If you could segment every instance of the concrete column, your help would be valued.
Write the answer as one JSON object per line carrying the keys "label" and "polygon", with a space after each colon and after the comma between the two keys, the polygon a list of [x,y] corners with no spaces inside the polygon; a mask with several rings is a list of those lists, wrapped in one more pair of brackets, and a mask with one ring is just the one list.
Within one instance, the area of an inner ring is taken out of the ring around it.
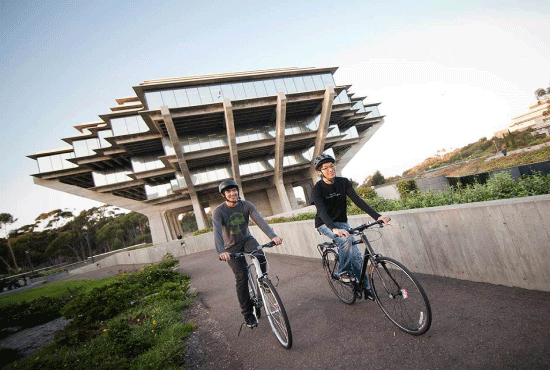
{"label": "concrete column", "polygon": [[230,154],[230,158],[232,170],[233,178],[237,183],[241,190],[240,195],[242,199],[245,199],[242,189],[243,189],[242,184],[239,167],[239,162],[237,146],[236,139],[236,131],[234,122],[232,105],[230,100],[224,97],[223,103],[225,119],[228,142]]}
{"label": "concrete column", "polygon": [[283,211],[279,197],[278,191],[276,187],[271,187],[266,189],[267,197],[268,197],[272,212],[273,215],[280,214],[278,213],[283,213]]}
{"label": "concrete column", "polygon": [[[329,125],[332,107],[334,98],[336,95],[334,88],[332,86],[328,86],[325,91],[324,100],[323,98],[321,113],[320,118],[319,127],[317,131],[317,135],[314,149],[312,157],[313,159],[323,153],[326,139],[328,132]],[[310,173],[310,177],[315,184],[319,179],[317,174],[314,168],[311,168]]]}
{"label": "concrete column", "polygon": [[286,114],[286,106],[287,102],[286,95],[282,92],[278,92],[277,98],[276,117],[276,132],[275,155],[274,181],[281,204],[282,212],[288,212],[292,211],[292,207],[285,189],[283,178],[283,162],[284,154],[285,136]]}
{"label": "concrete column", "polygon": [[291,206],[291,210],[299,208],[298,207],[298,206],[296,198],[292,184],[288,183],[285,185],[286,192],[285,192],[287,196]]}
{"label": "concrete column", "polygon": [[300,184],[303,190],[306,204],[308,207],[311,203],[311,193],[313,185],[312,185],[310,181],[306,181],[308,182],[303,182]]}
{"label": "concrete column", "polygon": [[198,228],[202,229],[206,228],[206,223],[198,199],[198,195],[195,190],[180,142],[168,107],[166,106],[161,106],[161,113],[170,138],[173,145],[181,172],[185,180],[192,203],[193,208],[197,223]]}

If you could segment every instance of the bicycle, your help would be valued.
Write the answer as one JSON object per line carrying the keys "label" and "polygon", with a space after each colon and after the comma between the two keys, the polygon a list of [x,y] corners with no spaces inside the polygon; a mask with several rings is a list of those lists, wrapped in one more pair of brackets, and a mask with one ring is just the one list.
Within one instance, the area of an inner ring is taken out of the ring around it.
{"label": "bicycle", "polygon": [[345,303],[351,305],[358,299],[368,298],[363,283],[367,268],[372,294],[372,299],[375,300],[387,318],[400,329],[411,335],[420,335],[426,333],[430,327],[432,319],[431,308],[428,298],[418,279],[401,263],[394,259],[377,254],[371,245],[364,232],[367,228],[377,225],[383,227],[383,221],[363,224],[347,231],[352,235],[359,236],[360,240],[355,240],[353,244],[365,244],[360,280],[352,279],[351,283],[342,281],[338,273],[338,246],[333,242],[326,242],[316,246],[322,257],[322,261],[328,282],[335,294]]}
{"label": "bicycle", "polygon": [[[273,247],[275,243],[271,242],[260,246],[249,252],[230,253],[231,258],[235,258],[243,256],[247,259],[247,266],[249,282],[249,291],[254,307],[254,314],[258,320],[261,316],[261,308],[263,307],[265,311],[271,327],[280,344],[286,349],[290,349],[292,345],[292,334],[290,325],[287,314],[281,299],[273,283],[268,276],[266,265],[266,273],[262,273],[261,264],[255,254],[263,248]],[[267,258],[264,263],[267,263]]]}

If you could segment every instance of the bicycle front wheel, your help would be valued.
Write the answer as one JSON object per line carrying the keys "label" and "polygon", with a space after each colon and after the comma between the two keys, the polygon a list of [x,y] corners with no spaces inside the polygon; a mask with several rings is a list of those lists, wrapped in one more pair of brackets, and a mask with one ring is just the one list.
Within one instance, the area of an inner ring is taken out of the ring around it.
{"label": "bicycle front wheel", "polygon": [[340,299],[345,303],[350,305],[354,303],[356,299],[354,284],[353,282],[347,283],[343,282],[339,279],[338,272],[338,255],[335,251],[331,249],[327,249],[323,254],[323,268],[324,268],[326,277],[330,286],[339,299]]}
{"label": "bicycle front wheel", "polygon": [[260,319],[261,315],[261,309],[262,303],[260,295],[258,291],[257,292],[257,287],[255,277],[251,271],[249,269],[248,280],[249,294],[252,302],[253,304],[253,312],[257,319]]}
{"label": "bicycle front wheel", "polygon": [[375,264],[370,266],[370,275],[372,284],[372,288],[377,302],[380,307],[389,320],[402,330],[413,335],[420,335],[425,333],[430,327],[432,318],[430,305],[426,294],[420,283],[414,275],[404,266],[400,262],[388,257],[379,257],[375,262]]}
{"label": "bicycle front wheel", "polygon": [[292,344],[292,334],[289,321],[283,304],[272,282],[268,279],[263,279],[258,283],[263,300],[265,311],[273,332],[282,346],[287,349],[291,348]]}

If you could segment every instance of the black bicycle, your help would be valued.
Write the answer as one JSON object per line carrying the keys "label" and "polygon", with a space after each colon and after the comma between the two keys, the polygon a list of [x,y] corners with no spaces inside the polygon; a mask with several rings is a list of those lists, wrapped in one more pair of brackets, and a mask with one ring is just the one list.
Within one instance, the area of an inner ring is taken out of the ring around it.
{"label": "black bicycle", "polygon": [[[266,313],[267,317],[272,329],[280,344],[286,349],[290,349],[292,345],[292,334],[290,324],[284,306],[275,286],[268,276],[267,270],[267,266],[265,266],[266,273],[262,273],[261,263],[256,255],[261,249],[272,247],[276,244],[271,242],[260,246],[249,252],[230,253],[231,258],[235,258],[243,256],[247,259],[247,266],[249,282],[249,292],[254,305],[254,314],[258,320],[261,316],[261,308],[263,307]],[[267,264],[267,258],[263,263]]]}
{"label": "black bicycle", "polygon": [[367,269],[373,297],[389,320],[403,331],[413,335],[421,335],[429,330],[432,319],[430,304],[427,296],[418,279],[402,264],[394,259],[376,253],[371,245],[364,232],[367,228],[377,225],[383,227],[382,221],[370,222],[348,230],[349,234],[358,236],[360,240],[355,240],[353,244],[365,244],[360,280],[352,279],[348,282],[343,282],[338,273],[338,246],[332,242],[321,243],[317,247],[322,257],[322,261],[328,282],[335,294],[346,304],[353,304],[357,299],[368,298],[363,283]]}

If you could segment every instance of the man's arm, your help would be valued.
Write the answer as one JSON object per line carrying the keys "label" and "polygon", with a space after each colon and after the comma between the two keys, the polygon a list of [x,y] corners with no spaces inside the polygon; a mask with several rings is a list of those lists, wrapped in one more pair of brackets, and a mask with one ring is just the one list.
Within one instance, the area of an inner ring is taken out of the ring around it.
{"label": "man's arm", "polygon": [[[270,239],[274,240],[277,236],[271,227],[270,227],[259,213],[255,207],[251,202],[246,202],[245,204],[247,205],[249,214],[252,219],[257,225]],[[281,243],[276,243],[279,244]]]}
{"label": "man's arm", "polygon": [[372,208],[361,198],[359,196],[354,189],[350,181],[346,178],[346,194],[353,202],[356,205],[362,210],[371,216],[375,220],[377,220],[382,216]]}
{"label": "man's arm", "polygon": [[225,249],[223,237],[223,227],[222,223],[221,210],[220,208],[216,208],[213,213],[212,216],[213,229],[215,245],[216,250],[219,255],[225,252]]}

